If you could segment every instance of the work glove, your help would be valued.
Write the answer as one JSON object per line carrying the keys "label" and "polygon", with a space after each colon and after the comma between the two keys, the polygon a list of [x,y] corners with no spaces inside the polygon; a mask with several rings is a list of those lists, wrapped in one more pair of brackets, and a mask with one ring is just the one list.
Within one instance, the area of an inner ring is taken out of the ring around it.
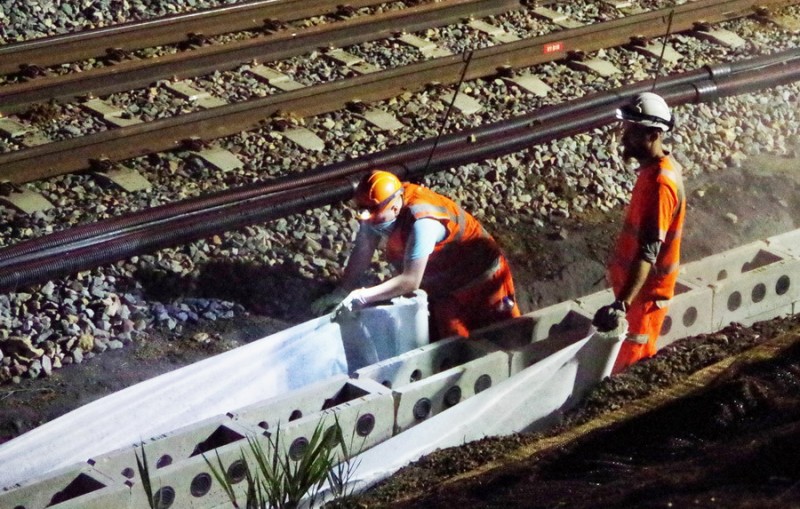
{"label": "work glove", "polygon": [[612,304],[601,307],[595,314],[592,323],[599,332],[608,332],[616,329],[619,325],[621,320],[626,317],[625,304],[621,301],[616,299]]}
{"label": "work glove", "polygon": [[362,308],[366,305],[366,301],[363,297],[360,289],[351,291],[344,299],[343,298],[333,312],[335,318],[343,314],[350,314]]}
{"label": "work glove", "polygon": [[312,302],[311,307],[312,312],[316,315],[323,315],[331,312],[338,306],[347,295],[347,293],[344,289],[338,288],[333,291],[322,296]]}

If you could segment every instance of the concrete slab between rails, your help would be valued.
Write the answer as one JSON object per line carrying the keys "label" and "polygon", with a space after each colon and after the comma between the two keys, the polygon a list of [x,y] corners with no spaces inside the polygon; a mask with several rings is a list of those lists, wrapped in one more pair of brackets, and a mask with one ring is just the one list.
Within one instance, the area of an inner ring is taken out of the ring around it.
{"label": "concrete slab between rails", "polygon": [[305,85],[302,84],[293,80],[288,76],[278,71],[260,64],[246,70],[261,80],[278,89],[284,91],[290,91],[305,88]]}
{"label": "concrete slab between rails", "polygon": [[614,64],[609,61],[596,58],[582,61],[570,61],[568,66],[584,72],[590,72],[598,75],[604,77],[612,76],[621,72]]}
{"label": "concrete slab between rails", "polygon": [[53,204],[40,193],[21,187],[16,187],[5,195],[0,195],[0,202],[21,212],[30,215],[37,212],[49,210],[53,208]]}
{"label": "concrete slab between rails", "polygon": [[406,126],[398,120],[395,116],[385,111],[376,109],[366,110],[361,117],[363,118],[368,122],[379,129],[385,131],[392,131],[401,129]]}
{"label": "concrete slab between rails", "polygon": [[583,24],[571,18],[567,15],[546,7],[536,7],[531,11],[534,15],[547,20],[563,28],[577,28],[583,26]]}
{"label": "concrete slab between rails", "polygon": [[[455,99],[452,106],[465,115],[472,115],[484,109],[481,103],[472,97],[459,92]],[[443,94],[441,100],[448,105],[453,101],[454,93],[448,92]]]}
{"label": "concrete slab between rails", "polygon": [[274,133],[284,136],[299,146],[310,151],[322,151],[325,147],[325,143],[321,138],[311,131],[305,128],[295,128],[284,131]]}
{"label": "concrete slab between rails", "polygon": [[223,148],[211,148],[196,152],[192,152],[192,154],[196,155],[217,169],[224,172],[232,171],[243,167],[244,163],[233,153]]}
{"label": "concrete slab between rails", "polygon": [[116,185],[127,192],[134,192],[144,190],[152,189],[152,184],[136,170],[121,165],[117,165],[107,170],[94,172],[97,176]]}
{"label": "concrete slab between rails", "polygon": [[669,45],[667,45],[662,42],[650,42],[643,45],[637,45],[633,46],[634,50],[646,56],[657,59],[662,58],[663,53],[663,58],[666,62],[675,63],[682,59],[684,57]]}
{"label": "concrete slab between rails", "polygon": [[744,39],[733,32],[723,29],[714,29],[710,30],[696,30],[694,33],[697,37],[703,39],[732,48],[738,48],[742,47],[747,43]]}
{"label": "concrete slab between rails", "polygon": [[539,78],[530,74],[522,74],[522,75],[510,78],[504,78],[506,82],[510,82],[539,97],[545,97],[550,91],[552,88]]}

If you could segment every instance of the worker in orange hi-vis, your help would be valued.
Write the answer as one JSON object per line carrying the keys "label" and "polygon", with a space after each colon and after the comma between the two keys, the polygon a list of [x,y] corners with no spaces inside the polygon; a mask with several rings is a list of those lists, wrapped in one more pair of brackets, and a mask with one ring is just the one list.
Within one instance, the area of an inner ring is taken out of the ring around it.
{"label": "worker in orange hi-vis", "polygon": [[612,372],[617,373],[639,360],[655,355],[656,343],[672,297],[679,269],[681,237],[686,208],[686,203],[680,165],[670,157],[662,144],[664,133],[673,127],[673,119],[668,106],[661,96],[649,92],[636,95],[630,103],[617,111],[617,115],[624,123],[622,142],[624,159],[635,158],[639,164],[638,175],[625,216],[624,223],[608,266],[608,277],[616,299],[612,304],[600,308],[595,315],[594,324],[600,330],[612,330],[617,327],[620,317],[626,317],[629,327]]}
{"label": "worker in orange hi-vis", "polygon": [[[519,316],[520,312],[514,296],[514,286],[509,266],[498,245],[476,219],[448,198],[420,185],[402,182],[391,172],[375,170],[362,179],[355,192],[354,201],[360,212],[360,227],[339,288],[315,301],[311,309],[320,314],[334,308],[350,310],[422,289],[427,293],[431,318],[431,337],[437,339],[452,336],[469,336],[470,331],[506,319]],[[356,288],[359,277],[368,267],[378,246],[384,246],[386,257],[398,271],[397,275],[375,286]]]}

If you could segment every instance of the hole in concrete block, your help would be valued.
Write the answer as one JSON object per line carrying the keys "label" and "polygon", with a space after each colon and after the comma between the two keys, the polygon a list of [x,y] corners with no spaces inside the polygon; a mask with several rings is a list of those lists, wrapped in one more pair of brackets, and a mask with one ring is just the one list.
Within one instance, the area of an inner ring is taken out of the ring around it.
{"label": "hole in concrete block", "polygon": [[121,475],[126,478],[131,479],[135,476],[135,473],[132,467],[126,467],[121,471]]}
{"label": "hole in concrete block", "polygon": [[727,303],[727,307],[729,311],[734,311],[738,309],[741,305],[742,301],[742,297],[739,291],[735,291],[729,295]]}
{"label": "hole in concrete block", "polygon": [[330,408],[368,395],[369,393],[363,389],[350,383],[347,383],[331,398],[326,399],[321,410],[325,410]]}
{"label": "hole in concrete block", "polygon": [[309,443],[305,437],[299,437],[293,441],[289,449],[289,454],[290,458],[296,461],[300,460],[303,456]]}
{"label": "hole in concrete block", "polygon": [[752,302],[756,303],[760,302],[765,298],[766,294],[766,287],[764,283],[759,283],[752,288],[751,294]]}
{"label": "hole in concrete block", "polygon": [[422,378],[422,374],[420,370],[419,369],[415,369],[411,374],[409,380],[410,384],[411,383],[418,381]]}
{"label": "hole in concrete block", "polygon": [[392,384],[390,380],[384,380],[380,383],[384,386],[391,389],[392,388]]}
{"label": "hole in concrete block", "polygon": [[414,418],[418,420],[422,420],[426,418],[430,415],[432,408],[431,401],[427,398],[422,398],[416,402],[413,408],[413,414]]}
{"label": "hole in concrete block", "polygon": [[191,455],[194,456],[207,452],[225,445],[235,442],[244,438],[244,436],[224,426],[219,426],[216,430],[203,441],[197,444]]}
{"label": "hole in concrete block", "polygon": [[488,374],[484,374],[478,377],[474,385],[474,393],[477,394],[491,387],[492,385],[492,378]]}
{"label": "hole in concrete block", "polygon": [[205,495],[209,492],[211,488],[212,482],[211,476],[207,473],[203,472],[195,476],[192,480],[190,486],[190,492],[192,496],[197,497],[201,497]]}
{"label": "hole in concrete block", "polygon": [[233,462],[229,467],[226,472],[227,478],[232,484],[236,484],[240,482],[246,478],[247,468],[247,463],[243,460],[240,459]]}
{"label": "hole in concrete block", "polygon": [[265,430],[268,430],[269,428],[269,423],[266,421],[260,421],[258,424],[259,427]]}
{"label": "hole in concrete block", "polygon": [[724,270],[720,270],[717,275],[717,281],[721,281],[722,280],[727,279],[728,275],[726,270],[722,269]]}
{"label": "hole in concrete block", "polygon": [[373,414],[368,413],[358,418],[356,425],[356,432],[359,436],[364,437],[368,436],[374,429],[375,425],[375,418]]}
{"label": "hole in concrete block", "polygon": [[155,508],[160,509],[167,509],[173,505],[175,498],[175,492],[173,488],[169,486],[166,486],[159,489],[153,496],[155,504]]}
{"label": "hole in concrete block", "polygon": [[54,494],[48,506],[50,506],[76,498],[100,489],[106,486],[97,480],[82,472],[62,490]]}
{"label": "hole in concrete block", "polygon": [[293,421],[299,419],[303,416],[303,412],[298,409],[296,409],[290,414],[289,421]]}
{"label": "hole in concrete block", "polygon": [[557,323],[552,324],[548,330],[547,338],[562,338],[576,340],[585,337],[587,332],[591,325],[591,319],[584,316],[571,310]]}
{"label": "hole in concrete block", "polygon": [[663,336],[669,333],[671,329],[672,325],[672,317],[668,316],[667,315],[662,323],[662,325],[661,329],[658,335]]}
{"label": "hole in concrete block", "polygon": [[782,260],[783,258],[773,253],[763,250],[759,250],[751,261],[744,263],[740,272],[744,273],[769,264]]}
{"label": "hole in concrete block", "polygon": [[450,357],[444,357],[441,361],[439,365],[439,372],[445,371],[455,366],[456,365]]}
{"label": "hole in concrete block", "polygon": [[162,468],[167,466],[171,464],[173,460],[171,456],[167,454],[165,454],[158,459],[156,463],[156,468]]}
{"label": "hole in concrete block", "polygon": [[451,407],[455,405],[461,401],[462,393],[461,389],[458,385],[451,387],[445,392],[444,398],[444,402],[447,407]]}
{"label": "hole in concrete block", "polygon": [[775,290],[777,295],[782,295],[786,293],[789,289],[791,284],[790,277],[785,274],[778,279],[776,283]]}
{"label": "hole in concrete block", "polygon": [[696,322],[698,315],[697,309],[693,305],[684,312],[682,320],[685,327],[691,327]]}

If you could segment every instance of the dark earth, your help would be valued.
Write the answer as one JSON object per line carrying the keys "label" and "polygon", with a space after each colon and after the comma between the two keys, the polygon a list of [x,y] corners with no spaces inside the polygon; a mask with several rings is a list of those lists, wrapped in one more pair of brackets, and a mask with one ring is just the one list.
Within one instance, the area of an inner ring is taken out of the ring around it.
{"label": "dark earth", "polygon": [[[646,361],[602,382],[558,429],[546,434],[493,438],[434,453],[407,467],[368,493],[345,501],[348,507],[452,507],[607,508],[660,507],[777,508],[800,507],[800,319],[784,318],[745,327],[735,324],[719,332],[676,342]],[[263,272],[234,264],[214,268],[243,283],[225,291],[251,311],[245,318],[199,324],[179,331],[155,331],[122,350],[109,351],[53,372],[52,376],[0,387],[0,440],[6,440],[105,394],[261,337],[309,318],[304,312],[308,299],[275,308],[253,296],[291,285],[306,285],[309,298],[323,287],[290,272]],[[762,156],[747,160],[741,167],[687,180],[689,203],[684,244],[684,260],[689,261],[800,227],[799,159]],[[562,219],[547,226],[506,229],[487,224],[509,254],[523,312],[601,290],[604,261],[619,226],[620,210]]]}

